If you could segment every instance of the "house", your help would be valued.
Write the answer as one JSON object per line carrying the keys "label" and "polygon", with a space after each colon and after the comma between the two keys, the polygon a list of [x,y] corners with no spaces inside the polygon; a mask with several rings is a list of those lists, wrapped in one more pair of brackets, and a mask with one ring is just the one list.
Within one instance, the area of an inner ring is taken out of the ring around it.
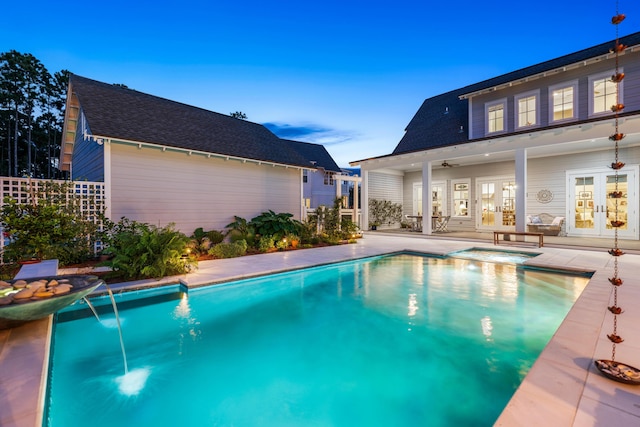
{"label": "house", "polygon": [[[610,222],[616,217],[615,206],[617,201],[619,218],[626,223],[618,229],[620,239],[638,239],[640,139],[640,32],[618,39],[627,49],[620,49],[614,40],[500,76],[426,99],[406,128],[404,136],[391,154],[353,162],[362,168],[362,200],[383,199],[402,204],[406,215],[450,216],[448,230],[455,231],[526,230],[527,218],[544,213],[565,219],[562,233],[571,236],[612,237],[615,232]],[[619,141],[619,159],[627,165],[614,172],[614,143],[609,137],[617,133],[616,121],[625,137]],[[616,181],[623,196],[617,199],[611,197]],[[424,221],[423,234],[432,233],[432,221]],[[618,71],[626,75],[619,84],[611,80]],[[362,214],[365,225],[368,217],[367,203],[363,203]],[[614,111],[611,106],[624,104],[623,110]]]}
{"label": "house", "polygon": [[179,230],[189,234],[199,227],[221,230],[233,220],[234,215],[250,219],[267,210],[292,213],[296,219],[303,219],[307,213],[303,204],[303,176],[330,171],[338,174],[339,170],[323,146],[280,139],[262,125],[150,95],[116,85],[108,84],[71,74],[68,90],[66,112],[60,162],[62,169],[70,172],[71,179],[104,182],[108,216],[116,221],[122,217],[161,226],[174,222]]}
{"label": "house", "polygon": [[327,206],[333,206],[334,201],[341,190],[336,188],[338,184],[337,175],[342,174],[341,170],[329,154],[324,146],[317,144],[286,140],[282,140],[291,145],[292,149],[296,151],[313,165],[317,169],[313,170],[307,169],[303,170],[303,190],[304,206],[309,210],[322,205]]}

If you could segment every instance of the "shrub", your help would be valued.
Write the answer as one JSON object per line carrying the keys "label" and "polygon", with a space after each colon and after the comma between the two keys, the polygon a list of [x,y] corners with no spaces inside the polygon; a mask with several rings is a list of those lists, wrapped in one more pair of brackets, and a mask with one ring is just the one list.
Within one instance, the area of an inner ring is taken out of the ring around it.
{"label": "shrub", "polygon": [[205,232],[201,226],[195,230],[191,237],[191,241],[188,247],[198,254],[207,253],[212,246],[219,243],[223,241],[224,235],[220,232],[215,230],[207,231]]}
{"label": "shrub", "polygon": [[266,253],[274,249],[275,249],[274,237],[272,236],[261,236],[258,242],[258,248],[259,252],[264,253]]}
{"label": "shrub", "polygon": [[112,268],[110,276],[128,280],[144,278],[159,278],[171,275],[184,274],[190,271],[197,263],[194,257],[186,255],[189,239],[186,235],[174,229],[174,225],[170,224],[164,227],[159,227],[122,218],[117,224],[111,224],[106,241],[109,246],[102,252],[114,257],[104,263]]}
{"label": "shrub", "polygon": [[80,205],[92,202],[82,195],[69,194],[70,183],[59,184],[52,182],[46,182],[43,189],[32,192],[32,203],[21,204],[11,197],[6,197],[0,213],[0,221],[10,241],[4,252],[4,262],[13,262],[28,258],[49,259],[58,259],[61,266],[83,261],[94,256],[95,244],[101,238],[98,224],[103,218],[103,212],[97,212],[93,218],[82,212]]}
{"label": "shrub", "polygon": [[241,235],[254,234],[253,228],[247,220],[238,216],[234,216],[234,221],[224,227],[227,228],[231,231],[235,231]]}
{"label": "shrub", "polygon": [[284,239],[278,239],[275,243],[275,247],[279,250],[286,250],[290,243],[287,239],[282,238]]}
{"label": "shrub", "polygon": [[208,231],[205,233],[205,237],[207,237],[213,245],[221,243],[224,239],[224,235],[222,232],[215,230],[210,230],[212,231]]}
{"label": "shrub", "polygon": [[234,215],[234,221],[226,226],[229,230],[227,233],[230,242],[235,242],[241,240],[246,240],[248,247],[255,247],[256,239],[254,228],[243,218]]}
{"label": "shrub", "polygon": [[230,258],[242,256],[246,254],[247,248],[247,244],[245,240],[241,240],[231,243],[224,243],[224,242],[217,244],[210,249],[209,254],[218,258]]}
{"label": "shrub", "polygon": [[360,234],[360,230],[357,224],[350,219],[344,217],[341,222],[341,231],[343,239],[351,239]]}
{"label": "shrub", "polygon": [[394,203],[388,200],[369,199],[369,207],[370,225],[375,225],[399,223],[402,219],[402,205]]}
{"label": "shrub", "polygon": [[289,234],[298,234],[303,224],[299,221],[292,219],[293,215],[289,213],[279,213],[277,214],[271,210],[269,210],[252,219],[249,224],[254,228],[256,234],[263,236],[275,236],[280,237]]}

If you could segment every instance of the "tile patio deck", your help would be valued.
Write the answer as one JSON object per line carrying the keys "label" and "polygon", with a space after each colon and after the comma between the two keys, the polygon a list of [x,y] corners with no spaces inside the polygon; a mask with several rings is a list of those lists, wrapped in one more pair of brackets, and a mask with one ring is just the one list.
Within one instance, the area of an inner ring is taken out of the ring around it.
{"label": "tile patio deck", "polygon": [[[611,333],[613,316],[608,312],[612,290],[607,278],[612,276],[612,258],[605,250],[610,241],[596,239],[594,244],[581,239],[585,247],[572,246],[567,237],[557,243],[545,237],[545,246],[541,248],[515,242],[498,247],[508,249],[511,245],[520,250],[530,249],[541,254],[527,263],[548,267],[595,271],[591,280],[497,421],[496,426],[640,426],[640,388],[614,382],[603,377],[593,366],[593,359],[610,358],[611,345],[605,334]],[[187,287],[193,287],[318,265],[406,250],[443,254],[473,247],[494,247],[490,236],[466,236],[453,234],[426,237],[420,234],[365,233],[365,237],[355,244],[267,254],[231,259],[201,262],[198,271],[188,275],[166,279],[160,282],[149,281],[131,282],[117,287],[155,286],[182,281]],[[51,319],[45,319],[0,332],[0,394],[3,404],[0,413],[0,427],[32,427],[41,425],[51,327]],[[619,319],[618,332],[626,341],[617,347],[617,359],[640,368],[640,279],[640,241],[625,243],[620,244],[629,254],[619,258],[621,277],[626,281],[619,291],[619,303],[626,311]]]}

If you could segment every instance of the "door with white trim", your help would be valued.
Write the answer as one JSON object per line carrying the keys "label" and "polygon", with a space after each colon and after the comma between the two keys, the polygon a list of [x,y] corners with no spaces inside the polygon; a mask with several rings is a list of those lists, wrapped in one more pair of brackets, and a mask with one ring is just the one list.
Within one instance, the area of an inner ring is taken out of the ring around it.
{"label": "door with white trim", "polygon": [[[432,215],[441,216],[446,215],[446,181],[432,181]],[[413,188],[413,215],[422,215],[422,183],[414,183]]]}
{"label": "door with white trim", "polygon": [[611,225],[617,221],[621,224],[618,228],[618,236],[622,238],[638,239],[638,204],[637,189],[638,165],[621,169],[616,176],[613,170],[579,171],[572,171],[568,173],[568,204],[567,208],[568,226],[568,234],[576,236],[614,237],[615,228]]}
{"label": "door with white trim", "polygon": [[515,198],[516,186],[514,177],[491,177],[476,179],[477,189],[476,193],[478,198],[477,209],[477,229],[482,230],[509,230],[515,228]]}

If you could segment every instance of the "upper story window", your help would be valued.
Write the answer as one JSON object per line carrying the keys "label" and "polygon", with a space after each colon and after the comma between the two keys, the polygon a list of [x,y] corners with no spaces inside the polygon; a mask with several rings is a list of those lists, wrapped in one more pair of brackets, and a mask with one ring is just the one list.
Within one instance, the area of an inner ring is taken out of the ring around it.
{"label": "upper story window", "polygon": [[302,176],[303,183],[307,183],[308,181],[308,170],[304,169],[303,172],[303,178]]}
{"label": "upper story window", "polygon": [[535,91],[522,94],[515,97],[516,115],[516,128],[535,126],[539,124],[539,91]]}
{"label": "upper story window", "polygon": [[[607,113],[613,113],[611,109],[617,102],[618,95],[617,91],[622,89],[622,84],[619,85],[611,81],[611,77],[614,73],[614,71],[607,72],[589,77],[589,88],[590,92],[589,97],[589,107],[590,115],[595,115]],[[622,91],[620,94],[620,99],[622,102]]]}
{"label": "upper story window", "polygon": [[501,132],[505,130],[505,117],[506,99],[505,99],[494,102],[485,104],[485,113],[487,128],[487,133]]}
{"label": "upper story window", "polygon": [[324,177],[324,185],[329,185],[333,186],[334,184],[334,176],[332,172],[325,172]]}
{"label": "upper story window", "polygon": [[552,86],[549,89],[550,111],[550,123],[565,120],[573,119],[577,118],[576,103],[578,92],[578,85],[577,81],[573,81]]}

